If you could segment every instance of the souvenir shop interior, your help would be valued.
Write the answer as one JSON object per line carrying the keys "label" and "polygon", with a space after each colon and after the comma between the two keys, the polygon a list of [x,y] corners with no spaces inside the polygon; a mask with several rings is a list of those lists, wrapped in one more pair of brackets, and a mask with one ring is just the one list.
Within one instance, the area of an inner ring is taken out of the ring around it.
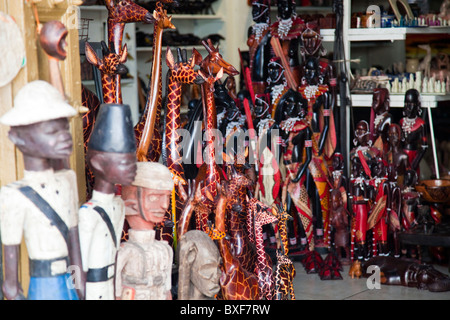
{"label": "souvenir shop interior", "polygon": [[[1,299],[60,300],[381,300],[450,300],[450,0],[0,0],[0,126],[0,269]],[[182,309],[181,313],[194,314],[199,310]]]}

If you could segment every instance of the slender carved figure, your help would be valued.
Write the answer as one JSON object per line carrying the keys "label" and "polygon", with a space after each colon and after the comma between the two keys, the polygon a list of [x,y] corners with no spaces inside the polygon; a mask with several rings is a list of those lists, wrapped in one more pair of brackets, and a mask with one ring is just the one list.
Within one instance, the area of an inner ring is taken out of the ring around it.
{"label": "slender carved figure", "polygon": [[[233,76],[238,74],[238,72],[232,65],[225,61],[219,52],[218,48],[214,47],[210,39],[202,42],[208,53],[208,55],[200,64],[200,73],[206,80],[202,85],[202,93],[203,111],[207,141],[208,155],[207,164],[204,162],[204,168],[206,165],[206,175],[204,178],[205,182],[203,192],[208,191],[214,198],[217,194],[216,185],[220,180],[220,176],[219,169],[215,161],[215,153],[214,130],[217,129],[217,118],[216,107],[214,97],[214,83],[222,77],[223,73]],[[203,176],[201,168],[197,179]]]}
{"label": "slender carved figure", "polygon": [[[171,50],[168,47],[166,55],[166,61],[170,71],[169,75],[168,94],[168,98],[166,114],[166,130],[165,134],[167,143],[167,166],[171,172],[175,181],[186,184],[182,164],[182,156],[180,155],[179,142],[181,137],[177,131],[181,126],[180,116],[182,84],[200,84],[205,80],[194,70],[195,62],[202,58],[195,54],[187,61],[186,57],[178,48],[178,60],[176,63]],[[178,182],[174,189],[170,209],[166,214],[166,220],[170,221],[174,218],[175,222],[179,220],[182,207],[182,199],[179,188]],[[161,236],[171,244],[172,232],[172,227],[163,227]]]}
{"label": "slender carved figure", "polygon": [[285,206],[276,205],[272,207],[272,211],[277,218],[278,222],[279,248],[277,248],[277,262],[275,268],[274,277],[275,281],[274,296],[274,300],[286,300],[288,299],[295,300],[295,293],[293,283],[296,271],[292,261],[288,256],[289,247],[286,224],[287,220],[292,220],[292,217],[288,213]]}
{"label": "slender carved figure", "polygon": [[[105,0],[104,2],[108,12],[107,26],[108,40],[108,45],[110,52],[119,53],[123,51],[122,44],[123,35],[125,24],[135,22],[153,23],[154,19],[151,14],[144,8],[136,4],[131,0],[123,0],[119,1],[115,0]],[[120,86],[121,78],[121,74],[114,74],[114,81],[116,84],[117,96],[120,101],[122,100]],[[119,104],[123,102],[115,102]]]}
{"label": "slender carved figure", "polygon": [[230,168],[229,175],[228,191],[230,200],[227,205],[227,212],[229,215],[229,228],[228,232],[230,235],[230,242],[233,247],[235,256],[241,263],[244,268],[250,272],[254,272],[256,261],[256,246],[250,241],[247,230],[245,227],[246,211],[246,205],[242,205],[247,202],[245,196],[242,200],[240,196],[240,188],[248,188],[253,182],[241,172]]}
{"label": "slender carved figure", "polygon": [[[218,240],[218,246],[223,262],[221,266],[222,274],[220,278],[220,284],[221,288],[220,297],[225,300],[260,300],[258,282],[258,278],[253,274],[244,269],[238,259],[231,252],[230,244],[225,237]],[[225,232],[225,222],[226,208],[229,198],[227,192],[218,186],[218,197],[215,215],[215,226],[219,232]]]}
{"label": "slender carved figure", "polygon": [[255,240],[257,251],[257,262],[255,272],[258,277],[259,289],[261,298],[268,300],[272,300],[274,291],[274,287],[275,285],[271,259],[266,253],[264,249],[264,242],[262,230],[262,226],[268,224],[277,222],[277,217],[273,215],[270,209],[261,202],[255,203],[255,207],[252,209],[256,209],[254,222],[255,228]]}
{"label": "slender carved figure", "polygon": [[171,16],[167,16],[167,11],[163,8],[163,4],[160,0],[156,5],[153,15],[155,21],[155,25],[153,39],[153,49],[152,76],[148,92],[149,92],[145,108],[139,121],[135,128],[135,132],[138,143],[137,154],[138,161],[158,161],[161,153],[161,136],[159,130],[160,117],[162,104],[162,62],[161,58],[162,48],[162,37],[164,29],[176,29],[171,20]]}

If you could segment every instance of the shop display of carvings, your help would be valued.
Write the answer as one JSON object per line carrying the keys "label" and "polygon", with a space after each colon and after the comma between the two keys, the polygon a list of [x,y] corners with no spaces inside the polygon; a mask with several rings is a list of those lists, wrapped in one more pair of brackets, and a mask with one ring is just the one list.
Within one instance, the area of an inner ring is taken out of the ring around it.
{"label": "shop display of carvings", "polygon": [[[112,1],[103,2],[108,11],[107,40],[101,43],[101,56],[87,41],[84,46],[86,61],[101,73],[101,97],[85,96],[83,103],[89,110],[83,120],[87,180],[86,187],[87,201],[77,208],[76,183],[66,163],[71,147],[67,120],[77,112],[65,102],[65,94],[57,77],[60,71],[53,66],[51,84],[43,81],[31,82],[16,95],[15,108],[0,118],[1,124],[11,126],[9,137],[23,154],[25,168],[24,179],[0,189],[0,228],[6,255],[3,291],[7,299],[25,299],[15,271],[19,262],[18,246],[24,233],[30,258],[30,299],[143,300],[295,300],[294,279],[296,275],[294,261],[300,261],[306,273],[325,281],[366,276],[368,265],[378,265],[384,274],[382,283],[424,289],[437,292],[450,291],[450,277],[420,262],[419,246],[402,242],[402,234],[430,235],[449,224],[443,212],[450,201],[450,180],[439,179],[439,169],[435,168],[436,178],[422,179],[421,168],[426,151],[435,148],[432,125],[422,119],[421,92],[416,83],[387,88],[378,82],[360,88],[370,94],[371,117],[355,123],[348,160],[341,154],[346,147],[337,141],[338,75],[333,61],[329,60],[322,41],[320,17],[296,15],[296,0],[250,0],[253,23],[247,31],[249,60],[235,67],[222,54],[214,34],[202,39],[191,36],[205,51],[193,48],[188,60],[187,50],[171,46],[184,44],[169,13],[211,13],[213,1]],[[129,57],[124,28],[126,23],[148,23],[154,28],[153,37],[138,32],[138,45],[152,44],[151,74],[144,109],[135,125],[132,121],[131,108],[122,101],[122,67]],[[184,91],[193,87],[199,92],[198,99],[191,100],[188,120],[181,121],[181,98]],[[403,94],[403,117],[397,120],[392,114],[390,93]],[[78,267],[74,290],[66,282],[68,265]],[[243,87],[236,92],[233,81],[242,72]],[[277,20],[271,22],[270,7],[276,2]],[[61,135],[61,145],[51,143],[57,134]],[[31,210],[24,196],[37,204]],[[168,67],[167,76],[162,71],[163,59]],[[351,268],[347,275],[342,274],[344,265]],[[51,203],[34,202],[42,197]],[[442,83],[427,86],[442,88]],[[163,32],[170,36],[163,42]],[[162,89],[167,82],[166,97]],[[55,166],[62,161],[65,167]]]}

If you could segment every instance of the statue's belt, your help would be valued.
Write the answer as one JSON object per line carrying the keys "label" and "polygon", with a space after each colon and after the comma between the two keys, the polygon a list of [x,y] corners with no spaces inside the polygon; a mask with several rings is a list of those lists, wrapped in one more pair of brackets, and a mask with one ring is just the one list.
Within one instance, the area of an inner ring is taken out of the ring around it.
{"label": "statue's belt", "polygon": [[[45,260],[35,259],[29,259],[29,269],[30,277],[54,277],[62,275],[67,273],[67,268],[69,264],[69,257],[62,257],[58,258]],[[61,272],[56,272],[56,270],[61,270]]]}
{"label": "statue's belt", "polygon": [[114,263],[109,265],[102,268],[89,268],[87,274],[87,282],[103,282],[113,278],[114,276],[115,269],[114,267]]}

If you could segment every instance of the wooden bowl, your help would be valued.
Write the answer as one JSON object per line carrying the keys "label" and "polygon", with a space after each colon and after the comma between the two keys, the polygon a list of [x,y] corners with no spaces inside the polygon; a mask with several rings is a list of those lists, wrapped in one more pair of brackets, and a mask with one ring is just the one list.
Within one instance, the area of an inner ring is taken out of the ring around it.
{"label": "wooden bowl", "polygon": [[440,203],[444,203],[450,201],[450,180],[442,179],[434,179],[430,180],[424,180],[420,181],[418,185],[414,186],[416,190],[421,193],[424,199],[429,202]]}

